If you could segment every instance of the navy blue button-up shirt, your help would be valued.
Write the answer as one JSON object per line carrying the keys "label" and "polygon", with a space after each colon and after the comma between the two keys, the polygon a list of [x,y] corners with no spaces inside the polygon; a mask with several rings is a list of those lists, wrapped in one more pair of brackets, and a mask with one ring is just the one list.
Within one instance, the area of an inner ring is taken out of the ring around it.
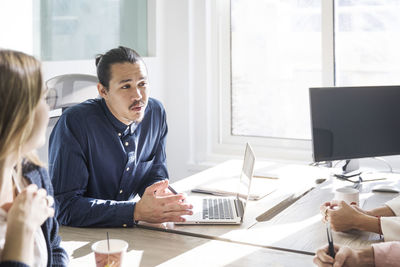
{"label": "navy blue button-up shirt", "polygon": [[142,195],[146,187],[160,180],[168,178],[165,149],[167,130],[165,110],[159,101],[149,98],[143,120],[137,124],[126,125],[115,118],[108,108],[104,99],[92,99],[69,108],[63,113],[51,133],[49,145],[49,172],[53,183],[55,196],[59,209],[58,218],[61,224],[73,226],[118,227],[133,226],[134,222],[133,218],[135,204],[132,200],[136,194]]}

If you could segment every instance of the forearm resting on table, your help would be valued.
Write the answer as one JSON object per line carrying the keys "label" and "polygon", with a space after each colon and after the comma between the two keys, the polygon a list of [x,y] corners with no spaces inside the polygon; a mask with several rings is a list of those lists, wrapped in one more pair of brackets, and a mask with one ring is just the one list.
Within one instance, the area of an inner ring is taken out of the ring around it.
{"label": "forearm resting on table", "polygon": [[357,218],[354,223],[356,229],[364,231],[372,232],[377,233],[381,233],[379,218],[378,218],[374,216],[366,215],[364,215]]}
{"label": "forearm resting on table", "polygon": [[385,206],[380,207],[372,210],[368,212],[369,215],[376,216],[381,216],[386,217],[395,216],[394,211],[393,213],[392,209],[385,205]]}

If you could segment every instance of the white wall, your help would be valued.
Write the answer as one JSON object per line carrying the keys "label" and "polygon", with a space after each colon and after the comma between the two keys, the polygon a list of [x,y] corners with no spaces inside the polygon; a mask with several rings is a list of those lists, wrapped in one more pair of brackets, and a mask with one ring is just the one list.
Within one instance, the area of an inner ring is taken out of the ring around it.
{"label": "white wall", "polygon": [[[163,102],[166,107],[169,130],[167,149],[168,163],[171,181],[178,180],[219,162],[233,157],[229,155],[213,157],[212,162],[207,162],[211,148],[207,138],[211,137],[212,121],[210,117],[218,117],[215,103],[219,101],[212,97],[211,90],[217,90],[210,82],[209,58],[210,49],[208,49],[209,39],[207,32],[211,22],[207,13],[209,5],[215,0],[169,0],[167,1],[157,1],[158,17],[157,42],[160,46],[158,50],[164,76],[163,92],[164,96]],[[240,152],[236,157],[241,157]]]}
{"label": "white wall", "polygon": [[27,53],[33,53],[33,25],[27,25],[26,22],[32,23],[33,19],[33,15],[32,10],[33,6],[31,0],[15,0],[11,1],[3,0],[0,3],[0,48],[8,48],[16,50],[23,51]]}
{"label": "white wall", "polygon": [[159,13],[157,19],[159,20],[157,32],[159,34],[157,42],[160,45],[157,56],[161,57],[162,67],[164,78],[163,88],[164,94],[163,102],[166,108],[169,131],[167,143],[167,157],[171,181],[187,176],[186,163],[189,157],[189,146],[188,142],[190,133],[188,128],[189,116],[188,89],[189,91],[188,77],[189,73],[188,44],[188,36],[189,32],[188,25],[188,1],[176,0],[170,0],[166,1],[157,1]]}

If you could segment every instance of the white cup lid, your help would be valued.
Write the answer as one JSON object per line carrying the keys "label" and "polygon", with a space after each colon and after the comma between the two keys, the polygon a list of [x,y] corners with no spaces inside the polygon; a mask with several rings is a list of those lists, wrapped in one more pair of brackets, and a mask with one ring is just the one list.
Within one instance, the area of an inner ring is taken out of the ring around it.
{"label": "white cup lid", "polygon": [[336,192],[342,193],[349,194],[359,193],[359,190],[351,187],[344,187],[336,189]]}
{"label": "white cup lid", "polygon": [[92,251],[97,252],[95,253],[109,254],[121,252],[126,251],[128,247],[128,243],[126,241],[118,239],[109,239],[110,249],[109,251],[108,248],[107,240],[102,240],[97,242],[92,245]]}

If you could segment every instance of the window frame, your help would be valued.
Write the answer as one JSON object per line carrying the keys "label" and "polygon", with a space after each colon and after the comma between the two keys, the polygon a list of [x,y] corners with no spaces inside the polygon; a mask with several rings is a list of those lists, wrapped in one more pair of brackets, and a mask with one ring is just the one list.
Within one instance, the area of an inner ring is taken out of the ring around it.
{"label": "window frame", "polygon": [[[210,142],[209,158],[213,158],[213,154],[238,154],[242,153],[244,143],[249,142],[254,146],[258,157],[309,162],[312,158],[312,146],[311,139],[295,139],[268,137],[238,136],[232,135],[231,130],[232,115],[231,100],[231,51],[230,28],[230,0],[222,0],[215,4],[210,3],[210,11],[214,18],[215,23],[211,29],[209,29],[211,46],[209,45],[211,50],[210,55],[217,55],[216,58],[207,58],[212,62],[210,66],[215,66],[217,72],[214,74],[210,73],[210,80],[213,88],[218,90],[211,90],[213,95],[212,99],[219,99],[213,109],[214,114],[219,114],[212,118],[211,129],[212,127]],[[322,40],[322,86],[333,86],[335,73],[334,52],[334,0],[321,1],[321,11],[322,17],[321,26],[322,32],[321,36]]]}

